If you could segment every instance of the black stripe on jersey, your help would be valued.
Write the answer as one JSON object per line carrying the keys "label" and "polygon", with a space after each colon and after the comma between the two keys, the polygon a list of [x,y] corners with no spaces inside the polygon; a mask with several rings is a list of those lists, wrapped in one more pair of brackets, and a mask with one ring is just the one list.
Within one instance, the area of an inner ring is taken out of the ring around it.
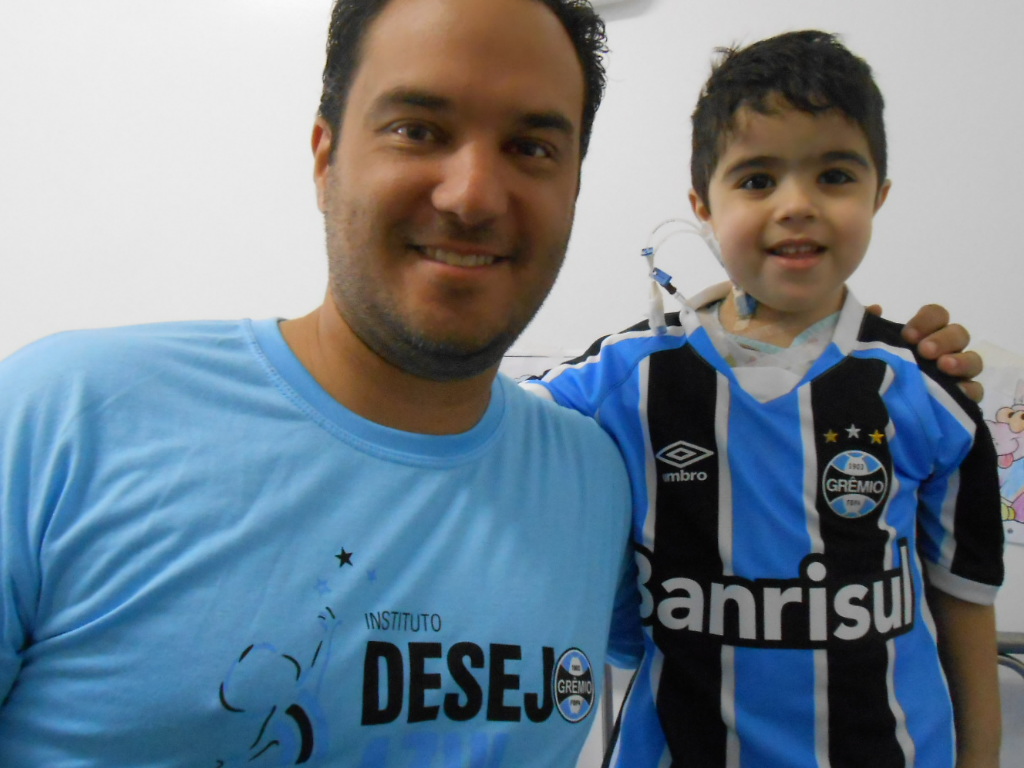
{"label": "black stripe on jersey", "polygon": [[[819,479],[816,503],[828,581],[837,583],[881,579],[887,568],[885,557],[892,546],[888,532],[878,526],[892,490],[892,462],[885,430],[890,418],[880,392],[888,366],[882,360],[848,358],[811,384],[811,401]],[[875,638],[873,642],[832,644],[827,649],[829,757],[832,768],[903,768],[905,756],[896,738],[897,718],[884,703],[888,701],[888,645]],[[904,589],[889,588],[899,582],[882,583],[884,615],[905,619]],[[882,474],[865,454],[875,459],[884,470],[884,499],[877,492],[862,509],[858,507],[882,481]],[[870,490],[858,495],[858,483],[865,483]],[[877,505],[865,513],[872,500]],[[888,570],[899,564],[892,561]],[[911,629],[912,621],[902,631]]]}
{"label": "black stripe on jersey", "polygon": [[[680,440],[716,453],[691,466],[706,478],[681,482],[676,468],[656,459],[655,553],[643,552],[651,560],[652,574],[648,586],[658,607],[666,596],[662,583],[680,573],[679,563],[686,563],[685,571],[698,579],[720,580],[723,572],[718,543],[718,449],[715,436],[715,404],[707,402],[709,392],[715,392],[716,371],[688,347],[656,353],[649,358],[649,380],[646,418],[654,454]],[[675,765],[683,763],[688,766],[724,766],[727,732],[721,718],[722,642],[702,632],[670,631],[654,615],[652,619],[654,638],[664,655],[657,705],[663,728]],[[693,408],[698,401],[707,407]]]}

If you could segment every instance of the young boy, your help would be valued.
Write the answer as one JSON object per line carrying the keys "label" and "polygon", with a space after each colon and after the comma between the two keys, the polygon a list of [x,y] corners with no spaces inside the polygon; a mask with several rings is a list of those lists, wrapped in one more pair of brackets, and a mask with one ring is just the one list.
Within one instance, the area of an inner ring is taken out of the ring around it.
{"label": "young boy", "polygon": [[1000,721],[992,602],[1002,578],[1002,538],[995,458],[978,410],[934,365],[915,357],[894,323],[866,314],[844,285],[868,249],[873,218],[889,192],[881,96],[867,65],[827,33],[805,30],[726,52],[704,88],[694,115],[691,204],[698,218],[712,229],[732,284],[705,292],[659,330],[643,325],[599,341],[585,357],[549,372],[539,383],[556,401],[595,416],[619,443],[631,471],[645,654],[626,706],[614,763],[631,768],[673,765],[706,768],[998,766]]}

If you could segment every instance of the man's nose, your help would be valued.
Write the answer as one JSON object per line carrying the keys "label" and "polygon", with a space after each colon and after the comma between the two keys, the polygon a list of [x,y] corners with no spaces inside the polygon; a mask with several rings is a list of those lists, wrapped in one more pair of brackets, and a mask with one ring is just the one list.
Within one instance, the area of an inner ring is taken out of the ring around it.
{"label": "man's nose", "polygon": [[488,146],[481,142],[468,142],[445,158],[441,172],[441,177],[433,191],[432,202],[437,210],[452,214],[468,227],[488,222],[506,213],[509,205],[508,172],[504,155],[499,148]]}

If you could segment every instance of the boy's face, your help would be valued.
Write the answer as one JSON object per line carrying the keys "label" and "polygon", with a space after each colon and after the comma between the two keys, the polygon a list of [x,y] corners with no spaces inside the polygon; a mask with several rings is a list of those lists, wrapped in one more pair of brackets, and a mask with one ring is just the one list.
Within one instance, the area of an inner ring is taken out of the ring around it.
{"label": "boy's face", "polygon": [[864,131],[839,111],[831,110],[815,115],[794,109],[780,101],[774,114],[766,115],[741,107],[710,182],[707,201],[700,200],[693,191],[689,194],[696,215],[711,224],[720,243],[724,266],[734,282],[759,301],[758,318],[773,313],[797,315],[809,325],[841,307],[845,282],[859,265],[870,243],[872,220],[888,194],[888,180],[880,188]]}

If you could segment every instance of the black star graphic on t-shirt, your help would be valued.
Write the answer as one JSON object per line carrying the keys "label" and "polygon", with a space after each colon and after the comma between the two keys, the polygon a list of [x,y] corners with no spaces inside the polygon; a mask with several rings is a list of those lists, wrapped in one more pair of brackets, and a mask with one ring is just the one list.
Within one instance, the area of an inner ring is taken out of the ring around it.
{"label": "black star graphic on t-shirt", "polygon": [[339,567],[342,567],[347,564],[351,566],[352,562],[351,558],[353,553],[349,552],[347,552],[343,547],[340,553],[334,556],[339,560]]}

